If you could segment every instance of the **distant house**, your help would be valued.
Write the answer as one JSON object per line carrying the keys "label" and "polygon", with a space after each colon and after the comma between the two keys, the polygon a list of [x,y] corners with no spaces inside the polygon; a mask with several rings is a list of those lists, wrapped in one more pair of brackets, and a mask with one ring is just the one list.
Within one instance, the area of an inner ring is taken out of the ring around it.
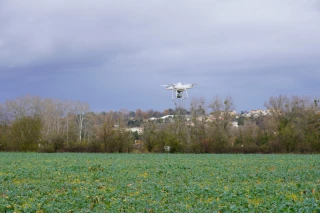
{"label": "distant house", "polygon": [[232,127],[236,127],[237,129],[238,125],[238,123],[239,122],[235,121],[231,123]]}
{"label": "distant house", "polygon": [[234,116],[238,113],[235,111],[231,111],[229,112],[231,116]]}
{"label": "distant house", "polygon": [[172,118],[175,116],[173,115],[164,115],[166,116],[162,116],[161,119],[166,120],[164,119]]}
{"label": "distant house", "polygon": [[258,118],[256,117],[271,115],[271,111],[270,110],[266,110],[256,109],[254,110],[250,110],[250,112],[243,113],[242,116],[250,118],[248,117],[251,117]]}
{"label": "distant house", "polygon": [[236,115],[236,111],[229,111],[227,112],[223,111],[220,113],[222,117],[223,116],[226,114],[230,114],[228,115],[232,116]]}
{"label": "distant house", "polygon": [[259,109],[255,110],[251,110],[250,113],[255,116],[261,116],[270,115],[270,113],[271,115],[270,110],[264,110]]}
{"label": "distant house", "polygon": [[175,115],[165,115],[167,116],[163,116],[159,118],[153,117],[149,118],[148,121],[152,121],[163,120],[169,120],[171,122],[174,116]]}
{"label": "distant house", "polygon": [[250,110],[250,113],[253,114],[258,114],[262,113],[263,110],[257,109],[255,110]]}
{"label": "distant house", "polygon": [[131,127],[133,128],[128,128],[126,129],[127,131],[136,132],[140,135],[143,134],[144,128],[142,127]]}

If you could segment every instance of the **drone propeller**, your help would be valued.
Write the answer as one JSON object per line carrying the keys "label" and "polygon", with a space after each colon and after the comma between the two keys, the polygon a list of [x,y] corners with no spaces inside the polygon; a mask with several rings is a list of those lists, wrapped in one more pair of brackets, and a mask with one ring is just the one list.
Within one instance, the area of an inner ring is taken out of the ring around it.
{"label": "drone propeller", "polygon": [[186,84],[184,85],[192,88],[193,88],[194,85],[197,85],[195,84]]}
{"label": "drone propeller", "polygon": [[174,87],[174,84],[170,84],[166,85],[159,85],[161,86],[170,87]]}

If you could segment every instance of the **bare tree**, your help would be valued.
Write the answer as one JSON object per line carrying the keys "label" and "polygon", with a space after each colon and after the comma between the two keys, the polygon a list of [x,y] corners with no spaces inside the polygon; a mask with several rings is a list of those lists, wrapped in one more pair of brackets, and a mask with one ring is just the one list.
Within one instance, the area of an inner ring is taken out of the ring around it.
{"label": "bare tree", "polygon": [[226,128],[228,123],[231,119],[233,115],[232,111],[236,110],[235,109],[235,106],[233,100],[231,96],[227,96],[227,97],[223,99],[220,97],[216,96],[212,102],[213,103],[209,104],[209,108],[213,109],[212,110],[212,113],[216,119],[217,120],[222,120],[224,124],[224,128]]}
{"label": "bare tree", "polygon": [[8,122],[8,118],[6,110],[4,106],[0,103],[0,125],[6,125]]}
{"label": "bare tree", "polygon": [[86,118],[83,127],[83,133],[84,137],[83,137],[87,142],[91,142],[94,137],[95,129],[94,127],[95,123],[95,118],[96,116],[94,112],[90,112],[86,114]]}
{"label": "bare tree", "polygon": [[221,152],[227,145],[231,145],[232,141],[230,140],[231,136],[230,128],[230,124],[234,115],[233,116],[233,112],[232,112],[235,108],[232,98],[229,96],[223,99],[223,98],[216,96],[213,101],[209,106],[212,110],[211,114],[213,115],[213,120],[210,124],[210,145],[208,145],[210,150],[212,151]]}
{"label": "bare tree", "polygon": [[113,113],[112,111],[107,113],[104,116],[104,122],[101,129],[102,130],[100,136],[104,145],[104,151],[115,152],[116,148],[115,133],[113,117]]}
{"label": "bare tree", "polygon": [[233,145],[235,145],[241,147],[246,150],[249,151],[261,145],[260,137],[261,133],[262,130],[259,127],[254,121],[250,120],[246,120],[244,125],[239,126],[235,131],[235,134],[237,139],[235,142],[237,143]]}
{"label": "bare tree", "polygon": [[272,119],[273,122],[274,140],[272,144],[274,151],[287,152],[293,152],[299,150],[311,150],[307,147],[311,140],[317,141],[319,134],[316,127],[318,123],[317,119],[313,119],[316,117],[315,113],[317,105],[317,102],[311,101],[311,99],[307,97],[292,96],[290,97],[280,95],[276,97],[270,97],[269,101],[264,104],[269,109],[273,116]]}
{"label": "bare tree", "polygon": [[69,126],[71,114],[75,112],[74,102],[67,100],[62,103],[62,107],[64,115],[64,131],[66,135],[66,141],[69,146],[69,131],[70,127]]}
{"label": "bare tree", "polygon": [[88,103],[77,101],[79,102],[74,102],[74,110],[77,116],[78,130],[78,141],[81,142],[82,140],[83,127],[86,113],[89,111],[89,107]]}
{"label": "bare tree", "polygon": [[137,120],[141,120],[142,122],[142,120],[147,118],[148,116],[148,114],[142,110],[141,109],[137,109],[135,113],[135,119]]}
{"label": "bare tree", "polygon": [[119,111],[123,119],[126,121],[129,119],[129,110],[127,109],[120,109]]}
{"label": "bare tree", "polygon": [[63,104],[60,100],[48,99],[46,99],[42,101],[43,105],[42,116],[41,114],[43,129],[42,127],[43,133],[43,137],[49,139],[53,139],[51,138],[55,137],[60,134],[60,131],[61,121],[64,115]]}
{"label": "bare tree", "polygon": [[23,97],[20,97],[14,100],[8,100],[5,102],[6,110],[8,114],[10,120],[18,119],[27,116],[31,116],[40,115],[42,110],[42,101],[39,97],[33,96],[27,96]]}
{"label": "bare tree", "polygon": [[205,152],[204,147],[206,140],[207,135],[206,132],[206,123],[208,118],[207,113],[207,109],[206,102],[204,98],[198,98],[200,99],[193,98],[190,103],[191,107],[191,120],[188,122],[189,126],[189,139],[192,151],[195,152]]}
{"label": "bare tree", "polygon": [[153,122],[149,122],[144,126],[144,130],[143,139],[145,148],[149,151],[147,152],[152,152],[156,145],[157,141],[157,127],[155,123]]}

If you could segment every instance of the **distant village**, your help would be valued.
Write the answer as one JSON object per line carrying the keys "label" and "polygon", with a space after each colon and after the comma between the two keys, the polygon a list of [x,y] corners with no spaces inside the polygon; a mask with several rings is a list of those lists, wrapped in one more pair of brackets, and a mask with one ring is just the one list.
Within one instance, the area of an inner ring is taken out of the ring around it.
{"label": "distant village", "polygon": [[[237,128],[239,125],[239,120],[241,117],[248,118],[253,118],[253,119],[257,118],[261,116],[266,116],[271,115],[271,111],[267,110],[257,109],[258,110],[243,111],[239,114],[238,115],[236,111],[231,111],[230,110],[229,115],[233,117],[232,121],[230,122],[230,126]],[[144,123],[150,122],[165,123],[170,123],[174,122],[174,119],[175,115],[166,115],[157,118],[155,117],[151,117],[143,120]],[[210,114],[211,115],[200,115],[195,118],[199,121],[206,122],[212,122],[216,119],[214,115]],[[135,127],[127,128],[127,131],[136,132],[140,135],[142,135],[144,130],[143,126],[139,127]],[[190,126],[194,126],[194,124],[192,121],[191,114],[186,114],[188,115],[179,115],[184,117],[185,119],[186,124]],[[221,116],[217,119],[223,119],[223,116],[224,112],[221,112]],[[135,118],[133,117],[129,120],[134,120]],[[115,128],[119,127],[115,124]]]}

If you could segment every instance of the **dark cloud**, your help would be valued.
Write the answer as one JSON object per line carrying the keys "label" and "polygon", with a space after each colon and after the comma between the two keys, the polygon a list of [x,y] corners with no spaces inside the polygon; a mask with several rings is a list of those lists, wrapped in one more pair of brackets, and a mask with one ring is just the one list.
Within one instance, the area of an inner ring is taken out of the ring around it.
{"label": "dark cloud", "polygon": [[[163,1],[104,1],[100,0],[88,1],[63,0],[49,1],[32,0],[28,1],[0,1],[0,77],[2,101],[28,93],[43,96],[88,101],[93,109],[102,110],[128,108],[161,109],[172,107],[169,93],[158,85],[176,82],[197,83],[199,87],[189,92],[191,96],[204,97],[209,100],[216,95],[230,95],[234,97],[239,110],[244,109],[262,107],[264,102],[272,95],[287,94],[305,94],[316,95],[314,91],[319,90],[320,69],[320,29],[318,25],[320,18],[318,1],[285,0],[281,1],[272,0],[258,1],[251,0],[237,1],[233,0],[221,1],[202,0],[198,1],[185,0]],[[10,87],[10,92],[4,89]]]}

